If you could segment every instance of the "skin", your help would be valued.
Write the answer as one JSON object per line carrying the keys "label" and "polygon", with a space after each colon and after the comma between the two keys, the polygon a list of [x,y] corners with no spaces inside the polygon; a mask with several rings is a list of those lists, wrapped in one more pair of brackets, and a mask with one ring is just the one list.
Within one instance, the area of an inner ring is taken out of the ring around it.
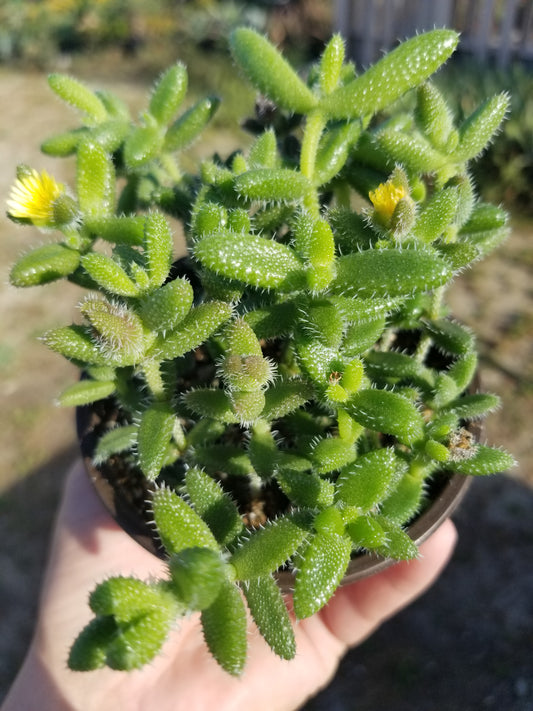
{"label": "skin", "polygon": [[339,589],[327,606],[311,618],[296,623],[297,655],[290,663],[277,658],[252,626],[249,637],[249,657],[243,676],[235,678],[222,671],[206,650],[197,614],[186,618],[173,630],[160,655],[143,670],[126,673],[105,669],[88,673],[70,672],[65,664],[71,643],[92,615],[87,604],[88,593],[100,581],[114,574],[135,575],[143,579],[165,575],[164,564],[142,548],[123,532],[104,509],[78,461],[69,474],[55,529],[34,636],[23,665],[2,707],[2,711],[146,711],[197,711],[213,708],[223,711],[253,707],[259,700],[262,707],[277,711],[296,709],[330,681],[342,657],[349,648],[360,643],[382,623],[422,594],[436,579],[451,555],[456,539],[456,530],[449,520],[422,546],[420,559],[400,563],[375,576]]}

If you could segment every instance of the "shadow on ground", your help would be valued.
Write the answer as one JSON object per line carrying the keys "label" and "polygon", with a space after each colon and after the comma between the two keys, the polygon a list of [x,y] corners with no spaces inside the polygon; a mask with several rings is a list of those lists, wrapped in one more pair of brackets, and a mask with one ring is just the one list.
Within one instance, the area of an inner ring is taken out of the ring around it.
{"label": "shadow on ground", "polygon": [[31,637],[41,579],[46,564],[47,554],[55,513],[66,473],[76,454],[75,447],[63,451],[13,486],[0,494],[0,603],[1,617],[0,630],[0,700],[4,696],[22,660]]}
{"label": "shadow on ground", "polygon": [[305,711],[478,711],[533,711],[533,490],[504,476],[499,476],[483,481],[474,481],[466,500],[454,518],[459,531],[459,542],[452,561],[436,585],[419,601],[385,625],[363,645],[351,651],[344,660],[332,684],[304,707]]}

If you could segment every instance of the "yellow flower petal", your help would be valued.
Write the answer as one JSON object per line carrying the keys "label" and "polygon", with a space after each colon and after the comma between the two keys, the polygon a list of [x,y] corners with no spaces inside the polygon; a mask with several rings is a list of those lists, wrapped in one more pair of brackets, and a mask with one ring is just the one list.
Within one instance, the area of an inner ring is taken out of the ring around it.
{"label": "yellow flower petal", "polygon": [[54,226],[54,203],[65,191],[64,185],[58,182],[45,171],[39,172],[33,169],[29,173],[17,179],[12,188],[7,203],[9,216],[28,220],[35,225],[41,227]]}
{"label": "yellow flower petal", "polygon": [[390,181],[379,185],[375,190],[370,192],[369,197],[374,206],[375,211],[386,220],[390,220],[399,201],[408,195],[404,187],[395,185]]}

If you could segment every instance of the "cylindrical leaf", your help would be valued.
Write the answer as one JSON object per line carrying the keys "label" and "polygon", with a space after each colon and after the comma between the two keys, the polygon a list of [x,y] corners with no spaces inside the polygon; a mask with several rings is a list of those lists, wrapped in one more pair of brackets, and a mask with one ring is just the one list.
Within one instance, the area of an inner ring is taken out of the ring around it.
{"label": "cylindrical leaf", "polygon": [[278,586],[270,575],[247,582],[243,589],[251,614],[261,634],[274,652],[283,659],[292,659],[296,651],[293,629],[284,600]]}
{"label": "cylindrical leaf", "polygon": [[362,116],[379,111],[397,99],[408,90],[423,82],[453,53],[458,41],[458,34],[452,30],[439,29],[411,38],[386,55],[362,75],[322,99],[322,105],[332,118],[344,118]]}
{"label": "cylindrical leaf", "polygon": [[120,265],[110,257],[104,254],[94,252],[90,252],[82,257],[82,265],[92,279],[100,285],[105,290],[112,294],[124,296],[137,296],[139,292],[139,288]]}
{"label": "cylindrical leaf", "polygon": [[79,204],[85,219],[101,218],[113,214],[115,202],[115,170],[110,155],[98,144],[87,141],[80,144],[77,153],[77,191]]}
{"label": "cylindrical leaf", "polygon": [[300,172],[286,168],[268,169],[258,168],[247,171],[236,177],[234,181],[234,187],[237,194],[249,200],[255,200],[263,202],[290,202],[302,200],[310,191],[310,184],[307,178]]}
{"label": "cylindrical leaf", "polygon": [[252,84],[262,93],[284,108],[297,113],[305,113],[311,110],[316,103],[316,98],[310,90],[272,44],[266,39],[252,29],[244,28],[239,28],[232,33],[230,40],[231,49],[234,57],[241,67]]}
{"label": "cylindrical leaf", "polygon": [[166,360],[177,358],[196,348],[217,331],[219,327],[232,316],[232,305],[217,301],[212,301],[201,304],[191,309],[179,325],[179,330],[157,338],[148,354],[150,356],[154,355]]}
{"label": "cylindrical leaf", "polygon": [[186,94],[188,82],[187,71],[183,64],[178,63],[165,71],[158,80],[153,88],[148,110],[160,125],[166,125],[173,117],[183,100]]}
{"label": "cylindrical leaf", "polygon": [[335,292],[342,294],[355,294],[364,298],[377,297],[393,297],[410,294],[419,291],[426,291],[445,284],[452,278],[452,271],[446,262],[433,251],[425,249],[392,249],[368,249],[364,251],[343,256],[337,259],[337,276],[332,285]]}
{"label": "cylindrical leaf", "polygon": [[204,472],[196,467],[192,467],[186,472],[185,481],[187,493],[196,511],[208,525],[214,536],[221,545],[225,545],[233,541],[238,534],[242,532],[243,524],[235,504],[227,494],[225,494],[220,484]]}
{"label": "cylindrical leaf", "polygon": [[423,418],[413,403],[398,393],[375,389],[364,389],[356,393],[345,406],[350,415],[358,422],[368,429],[396,436],[401,443],[412,444],[423,437]]}
{"label": "cylindrical leaf", "polygon": [[115,391],[115,382],[87,380],[83,380],[68,387],[58,396],[57,401],[60,406],[67,407],[75,407],[88,404],[107,397]]}
{"label": "cylindrical leaf", "polygon": [[336,499],[347,505],[358,507],[363,513],[367,513],[382,501],[393,489],[398,484],[403,468],[391,448],[385,448],[372,451],[362,455],[342,470],[337,481]]}
{"label": "cylindrical leaf", "polygon": [[193,301],[193,290],[191,285],[185,278],[177,278],[154,291],[142,300],[139,312],[146,326],[152,330],[161,331],[174,329],[183,319],[191,309]]}
{"label": "cylindrical leaf", "polygon": [[152,511],[159,536],[165,548],[169,554],[177,553],[186,548],[193,547],[206,547],[216,551],[220,549],[208,526],[192,508],[175,492],[165,488],[159,488],[152,494]]}
{"label": "cylindrical leaf", "polygon": [[107,361],[105,354],[97,346],[92,338],[92,329],[82,326],[73,325],[71,326],[58,328],[46,332],[43,337],[43,340],[50,349],[61,354],[67,358],[74,360],[96,365],[104,365]]}
{"label": "cylindrical leaf", "polygon": [[267,524],[264,528],[257,530],[246,540],[241,545],[233,554],[230,560],[235,569],[238,580],[250,580],[267,575],[275,571],[291,557],[306,538],[308,531],[292,517],[285,516]]}
{"label": "cylindrical leaf", "polygon": [[73,107],[83,112],[91,119],[97,122],[104,121],[107,117],[107,112],[105,107],[100,98],[83,84],[77,80],[64,74],[55,73],[48,76],[48,81],[49,85],[58,96]]}
{"label": "cylindrical leaf", "polygon": [[36,248],[20,257],[11,269],[10,278],[11,284],[17,287],[26,287],[45,284],[67,276],[73,273],[80,263],[80,253],[62,244],[54,243]]}
{"label": "cylindrical leaf", "polygon": [[168,151],[174,151],[183,150],[197,138],[211,119],[221,102],[215,97],[210,97],[201,100],[185,113],[173,124],[169,128],[165,136],[163,144],[163,150]]}
{"label": "cylindrical leaf", "polygon": [[205,640],[212,655],[224,670],[235,676],[240,675],[245,664],[247,649],[247,619],[245,606],[240,591],[236,585],[229,582],[222,586],[218,596],[211,606],[202,611],[201,620]]}
{"label": "cylindrical leaf", "polygon": [[227,277],[242,281],[255,287],[270,288],[289,288],[296,278],[303,274],[302,265],[291,248],[274,240],[258,236],[221,232],[204,237],[194,248],[195,256],[204,266]]}
{"label": "cylindrical leaf", "polygon": [[509,104],[509,97],[505,92],[486,100],[463,124],[459,130],[459,147],[454,151],[453,158],[459,161],[471,160],[483,150],[493,137],[506,114]]}
{"label": "cylindrical leaf", "polygon": [[144,246],[144,250],[146,262],[146,266],[150,279],[150,283],[152,287],[157,287],[162,285],[167,278],[172,262],[173,240],[169,225],[165,217],[161,213],[153,212],[148,215],[145,223]]}
{"label": "cylindrical leaf", "polygon": [[163,402],[155,402],[144,411],[141,416],[137,438],[137,452],[139,465],[143,473],[148,479],[153,481],[158,475],[165,460],[168,447],[172,436],[175,418],[175,414],[169,405]]}
{"label": "cylindrical leaf", "polygon": [[124,160],[128,169],[134,171],[156,157],[163,144],[163,134],[159,126],[147,125],[134,128],[126,139],[124,147]]}
{"label": "cylindrical leaf", "polygon": [[302,559],[297,570],[294,595],[294,612],[299,619],[309,617],[319,610],[326,604],[337,588],[346,570],[350,559],[351,547],[351,542],[348,537],[334,533],[321,532],[315,535],[302,555]]}

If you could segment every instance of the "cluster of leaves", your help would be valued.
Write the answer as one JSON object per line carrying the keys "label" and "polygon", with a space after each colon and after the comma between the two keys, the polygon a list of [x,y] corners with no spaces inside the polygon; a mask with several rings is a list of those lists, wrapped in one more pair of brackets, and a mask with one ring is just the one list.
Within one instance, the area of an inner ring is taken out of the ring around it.
{"label": "cluster of leaves", "polygon": [[[495,395],[467,392],[478,364],[473,333],[447,316],[442,294],[454,275],[495,248],[507,235],[505,212],[477,200],[467,166],[489,142],[507,111],[505,94],[488,100],[456,127],[450,107],[428,78],[452,54],[458,38],[453,31],[437,30],[407,41],[360,76],[345,62],[342,39],[333,37],[304,82],[268,41],[250,29],[239,29],[231,37],[232,56],[261,95],[256,117],[246,124],[257,133],[249,152],[204,161],[196,175],[181,172],[178,156],[200,133],[217,107],[217,99],[205,98],[183,112],[188,75],[180,63],[161,76],[138,123],[113,95],[92,92],[71,78],[55,75],[49,81],[56,94],[85,114],[84,126],[48,139],[43,148],[47,154],[77,157],[76,195],[55,188],[48,210],[33,194],[24,205],[11,201],[13,218],[37,222],[31,208],[39,207],[40,221],[62,233],[61,241],[36,248],[16,262],[10,278],[18,287],[40,284],[63,277],[91,291],[80,307],[85,323],[50,330],[43,338],[49,347],[80,365],[87,377],[61,393],[61,405],[82,405],[110,397],[121,407],[120,424],[104,435],[96,448],[98,461],[123,452],[156,486],[151,505],[157,532],[169,556],[169,580],[147,583],[129,578],[112,578],[98,586],[89,600],[95,617],[73,646],[69,664],[76,669],[139,667],[155,655],[177,615],[200,610],[206,642],[215,657],[230,673],[239,674],[246,658],[246,601],[261,634],[283,659],[295,655],[293,631],[275,575],[283,565],[295,570],[294,611],[298,619],[312,615],[326,603],[340,583],[352,555],[365,550],[397,560],[415,557],[418,550],[403,528],[425,505],[429,481],[442,470],[484,475],[510,467],[512,458],[501,450],[470,442],[463,425],[497,407]],[[256,527],[232,499],[231,484],[244,480],[251,500],[274,488],[284,504],[275,517]],[[165,213],[182,219],[188,239],[188,258],[175,263],[171,231]],[[375,116],[410,89],[416,92],[415,113],[380,120]],[[19,194],[30,191],[36,176],[24,167],[19,172]],[[363,211],[353,208],[355,194],[369,201]]]}
{"label": "cluster of leaves", "polygon": [[472,111],[476,104],[493,94],[512,86],[512,94],[510,98],[510,116],[504,123],[498,139],[490,145],[473,167],[472,171],[481,193],[487,200],[499,202],[503,201],[507,208],[531,215],[531,195],[533,188],[533,81],[530,71],[524,66],[516,64],[504,69],[496,69],[463,60],[449,65],[439,76],[438,85],[446,94],[450,104],[458,116],[466,116]]}

